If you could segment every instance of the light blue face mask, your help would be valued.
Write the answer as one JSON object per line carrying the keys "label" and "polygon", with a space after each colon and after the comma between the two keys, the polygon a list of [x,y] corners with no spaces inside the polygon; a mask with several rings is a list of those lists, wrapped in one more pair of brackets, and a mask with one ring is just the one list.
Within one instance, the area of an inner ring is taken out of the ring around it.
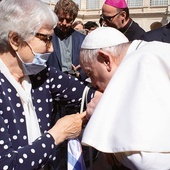
{"label": "light blue face mask", "polygon": [[21,58],[18,53],[17,51],[16,53],[18,57],[22,63],[24,71],[24,74],[27,75],[33,75],[37,74],[47,67],[46,63],[49,57],[50,53],[45,53],[41,54],[39,53],[35,53],[32,49],[29,44],[28,44],[30,48],[31,49],[33,54],[34,54],[34,58],[32,62],[30,63],[25,63]]}

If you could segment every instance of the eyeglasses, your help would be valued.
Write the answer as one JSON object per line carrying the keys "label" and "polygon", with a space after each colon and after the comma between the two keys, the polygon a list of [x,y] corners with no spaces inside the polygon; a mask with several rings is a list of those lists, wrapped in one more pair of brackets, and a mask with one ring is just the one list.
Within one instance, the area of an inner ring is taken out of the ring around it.
{"label": "eyeglasses", "polygon": [[106,16],[102,14],[100,15],[100,19],[101,18],[105,21],[111,22],[116,16],[122,12],[123,11],[119,11],[119,12],[112,16]]}
{"label": "eyeglasses", "polygon": [[62,18],[58,17],[58,18],[60,22],[64,22],[65,19],[66,23],[70,23],[74,21],[74,19],[72,18]]}
{"label": "eyeglasses", "polygon": [[35,36],[36,37],[45,42],[48,49],[51,45],[52,37],[51,35],[47,35],[40,33],[36,33]]}

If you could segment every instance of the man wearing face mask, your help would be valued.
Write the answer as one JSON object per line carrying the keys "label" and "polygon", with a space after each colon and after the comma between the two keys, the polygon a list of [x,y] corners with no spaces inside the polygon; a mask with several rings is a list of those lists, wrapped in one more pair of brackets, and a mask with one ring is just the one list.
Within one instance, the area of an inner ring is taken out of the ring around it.
{"label": "man wearing face mask", "polygon": [[122,32],[128,39],[130,41],[132,41],[136,39],[140,39],[140,38],[145,32],[135,21],[130,18],[129,13],[129,9],[127,5],[126,0],[106,0],[103,5],[102,10],[101,18],[104,20],[104,25],[107,26],[115,28]]}

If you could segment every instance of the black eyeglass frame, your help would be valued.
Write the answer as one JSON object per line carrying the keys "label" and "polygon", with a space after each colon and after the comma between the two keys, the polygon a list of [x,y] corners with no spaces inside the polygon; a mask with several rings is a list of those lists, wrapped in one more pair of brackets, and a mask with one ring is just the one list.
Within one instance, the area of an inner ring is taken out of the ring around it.
{"label": "black eyeglass frame", "polygon": [[119,11],[119,12],[112,16],[106,16],[102,14],[100,15],[100,19],[101,18],[105,21],[111,22],[114,18],[122,12],[123,11]]}
{"label": "black eyeglass frame", "polygon": [[58,17],[59,22],[63,23],[64,21],[65,20],[67,24],[73,23],[74,19],[75,18],[62,18]]}
{"label": "black eyeglass frame", "polygon": [[40,33],[36,33],[35,36],[36,37],[45,42],[48,48],[49,47],[50,47],[52,39],[53,36],[51,35],[47,35]]}

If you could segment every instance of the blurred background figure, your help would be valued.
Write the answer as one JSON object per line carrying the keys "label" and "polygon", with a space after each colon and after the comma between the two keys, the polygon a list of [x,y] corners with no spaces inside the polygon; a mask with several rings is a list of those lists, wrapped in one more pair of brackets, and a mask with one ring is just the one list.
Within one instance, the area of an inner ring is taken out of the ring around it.
{"label": "blurred background figure", "polygon": [[150,30],[152,30],[160,28],[163,26],[161,22],[153,22],[150,26]]}
{"label": "blurred background figure", "polygon": [[79,20],[80,21],[76,21],[72,24],[72,28],[73,28],[78,31],[85,34],[84,26],[83,22]]}
{"label": "blurred background figure", "polygon": [[99,25],[95,22],[93,21],[89,21],[85,23],[84,26],[86,33],[86,35],[90,33],[92,31],[99,27]]}
{"label": "blurred background figure", "polygon": [[141,36],[141,39],[147,41],[159,41],[163,42],[170,43],[170,22],[166,25],[161,27],[147,32]]}

